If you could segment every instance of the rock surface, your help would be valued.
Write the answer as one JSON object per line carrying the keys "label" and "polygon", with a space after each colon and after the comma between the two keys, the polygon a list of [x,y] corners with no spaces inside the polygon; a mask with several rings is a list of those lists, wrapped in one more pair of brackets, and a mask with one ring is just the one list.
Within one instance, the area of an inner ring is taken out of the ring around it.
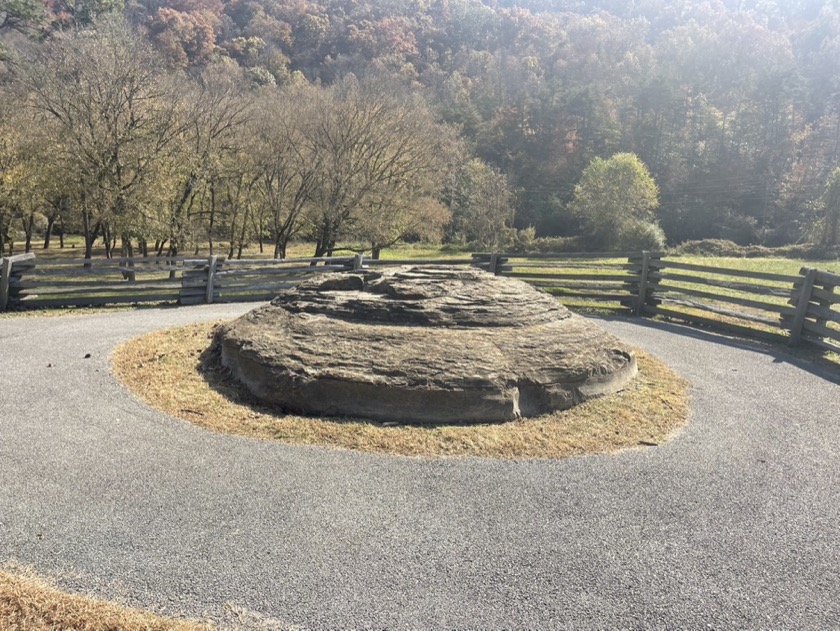
{"label": "rock surface", "polygon": [[468,268],[418,266],[320,276],[306,281],[218,330],[223,364],[259,399],[288,411],[329,416],[350,416],[386,421],[426,423],[470,423],[506,421],[568,408],[590,398],[619,390],[637,373],[635,358],[627,347],[594,323],[571,313],[548,294],[519,281]]}

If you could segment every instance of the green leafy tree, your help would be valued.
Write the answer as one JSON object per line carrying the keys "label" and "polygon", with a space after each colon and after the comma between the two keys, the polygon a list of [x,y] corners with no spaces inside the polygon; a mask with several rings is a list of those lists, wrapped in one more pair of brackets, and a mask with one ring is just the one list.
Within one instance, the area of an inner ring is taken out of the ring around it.
{"label": "green leafy tree", "polygon": [[587,166],[575,188],[571,209],[578,218],[583,229],[583,234],[590,247],[607,250],[626,248],[656,248],[664,246],[664,236],[656,221],[654,212],[658,205],[658,188],[647,168],[634,153],[618,153],[608,159],[596,158]]}
{"label": "green leafy tree", "polygon": [[826,182],[822,199],[823,215],[817,226],[817,238],[821,246],[835,246],[840,244],[840,167],[833,169]]}
{"label": "green leafy tree", "polygon": [[502,244],[513,224],[513,197],[506,176],[480,159],[475,158],[469,161],[458,170],[447,196],[452,215],[450,235],[451,240],[475,243],[480,248],[491,248]]}
{"label": "green leafy tree", "polygon": [[102,16],[109,14],[116,14],[122,11],[125,5],[124,0],[44,0],[45,4],[49,13],[50,30],[60,30],[72,27],[82,27],[91,25]]}
{"label": "green leafy tree", "polygon": [[40,0],[0,0],[0,32],[7,30],[15,30],[25,34],[32,32],[42,23],[46,16],[44,5]]}

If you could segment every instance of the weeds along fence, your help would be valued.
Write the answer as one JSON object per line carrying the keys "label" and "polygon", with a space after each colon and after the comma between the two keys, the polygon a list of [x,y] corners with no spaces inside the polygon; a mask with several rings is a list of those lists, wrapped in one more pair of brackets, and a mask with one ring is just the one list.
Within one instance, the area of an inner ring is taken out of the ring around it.
{"label": "weeds along fence", "polygon": [[692,264],[668,259],[655,252],[545,254],[482,253],[459,259],[371,260],[360,255],[322,258],[227,260],[222,257],[47,260],[28,254],[2,259],[0,266],[0,310],[151,303],[192,304],[267,300],[311,275],[405,264],[440,264],[474,266],[499,275],[517,278],[549,291],[572,308],[605,309],[645,316],[657,316],[703,326],[711,326],[735,334],[812,344],[840,354],[840,274],[804,267],[797,276]]}

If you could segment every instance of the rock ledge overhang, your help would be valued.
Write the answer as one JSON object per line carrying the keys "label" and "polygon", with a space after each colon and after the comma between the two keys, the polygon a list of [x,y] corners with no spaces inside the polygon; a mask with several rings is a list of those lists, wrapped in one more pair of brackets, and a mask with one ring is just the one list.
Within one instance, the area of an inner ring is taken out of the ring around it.
{"label": "rock ledge overhang", "polygon": [[258,399],[286,411],[315,415],[360,417],[373,420],[435,424],[500,422],[566,409],[588,399],[621,390],[637,373],[636,357],[627,346],[593,322],[570,312],[549,294],[518,280],[495,276],[473,268],[437,266],[410,266],[372,271],[348,272],[311,278],[218,330],[222,362]]}

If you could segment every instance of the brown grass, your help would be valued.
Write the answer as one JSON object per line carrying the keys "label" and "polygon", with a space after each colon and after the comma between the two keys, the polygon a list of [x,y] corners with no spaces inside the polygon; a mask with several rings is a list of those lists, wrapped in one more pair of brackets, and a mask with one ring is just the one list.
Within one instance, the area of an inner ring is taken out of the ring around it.
{"label": "brown grass", "polygon": [[216,324],[205,323],[151,333],[123,344],[113,351],[113,370],[129,389],[150,405],[176,417],[216,431],[284,442],[410,456],[474,456],[498,458],[555,458],[592,453],[609,452],[663,442],[685,423],[689,413],[686,383],[661,362],[637,350],[640,374],[625,391],[556,414],[500,424],[429,427],[286,415],[256,404],[244,389],[219,366],[215,354],[208,350]]}
{"label": "brown grass", "polygon": [[69,594],[58,589],[26,568],[14,568],[13,572],[0,569],[0,629],[11,631],[51,631],[62,630],[109,631],[209,631],[215,627],[194,621],[164,618],[154,614],[85,596]]}

